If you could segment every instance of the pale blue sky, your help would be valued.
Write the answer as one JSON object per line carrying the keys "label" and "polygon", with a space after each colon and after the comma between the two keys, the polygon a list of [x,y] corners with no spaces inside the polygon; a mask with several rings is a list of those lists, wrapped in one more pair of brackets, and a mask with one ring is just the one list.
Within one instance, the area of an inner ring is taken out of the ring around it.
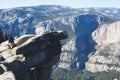
{"label": "pale blue sky", "polygon": [[9,8],[17,7],[30,6],[45,5],[63,5],[75,8],[86,7],[113,7],[120,8],[120,0],[1,0],[0,3],[0,9]]}

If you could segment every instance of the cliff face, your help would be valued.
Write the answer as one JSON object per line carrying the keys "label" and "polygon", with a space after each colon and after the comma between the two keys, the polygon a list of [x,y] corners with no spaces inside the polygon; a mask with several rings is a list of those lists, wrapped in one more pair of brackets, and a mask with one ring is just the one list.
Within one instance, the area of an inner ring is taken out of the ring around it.
{"label": "cliff face", "polygon": [[0,66],[0,79],[4,80],[5,79],[10,78],[12,80],[50,80],[51,72],[52,72],[52,68],[59,60],[61,51],[61,47],[60,40],[67,38],[67,34],[64,32],[49,32],[51,33],[47,33],[40,35],[33,36],[35,35],[33,35],[23,36],[19,38],[15,39],[15,41],[16,47],[15,47],[11,49],[10,48],[7,41],[2,43],[0,47]]}
{"label": "cliff face", "polygon": [[110,43],[112,43],[119,42],[120,40],[120,36],[117,34],[120,34],[119,30],[120,31],[119,25],[120,27],[120,21],[116,21],[118,22],[110,23],[112,24],[108,23],[101,26],[99,27],[101,28],[99,28],[93,32],[92,37],[93,35],[93,38],[97,44],[97,45],[102,46],[104,46]]}
{"label": "cliff face", "polygon": [[120,73],[120,49],[119,51],[120,45],[120,35],[119,37],[120,31],[120,23],[119,21],[111,24],[103,25],[95,31],[94,31],[92,35],[94,40],[97,44],[96,46],[97,52],[96,50],[95,54],[90,56],[88,62],[86,64],[86,70],[93,72],[103,71],[107,71],[112,70],[119,71]]}

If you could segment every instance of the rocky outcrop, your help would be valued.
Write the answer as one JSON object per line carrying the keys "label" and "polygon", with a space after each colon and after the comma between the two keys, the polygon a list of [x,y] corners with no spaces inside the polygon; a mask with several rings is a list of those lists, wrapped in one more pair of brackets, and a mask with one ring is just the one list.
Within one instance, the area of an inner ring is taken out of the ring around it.
{"label": "rocky outcrop", "polygon": [[[52,71],[52,67],[59,61],[61,51],[61,47],[60,40],[65,39],[68,37],[66,33],[67,32],[50,32],[39,35],[29,35],[23,36],[19,38],[15,39],[15,41],[16,47],[10,49],[7,41],[2,43],[0,47],[0,61],[0,79],[5,80],[3,79],[7,80],[8,78],[12,80],[50,80],[50,76]],[[8,75],[7,76],[7,77],[4,76]]]}

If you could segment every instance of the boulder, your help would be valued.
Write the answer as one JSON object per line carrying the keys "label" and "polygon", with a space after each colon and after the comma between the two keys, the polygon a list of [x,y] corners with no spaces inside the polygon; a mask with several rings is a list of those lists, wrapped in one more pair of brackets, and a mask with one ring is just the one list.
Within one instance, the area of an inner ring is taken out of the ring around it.
{"label": "boulder", "polygon": [[[4,42],[0,45],[0,75],[1,73],[0,78],[5,78],[1,80],[3,80],[9,78],[12,80],[50,80],[50,76],[52,71],[52,67],[59,61],[61,51],[61,47],[60,40],[65,39],[68,37],[66,32],[64,31],[57,31],[53,32],[45,32],[44,34],[40,35],[25,35],[20,37],[16,39],[15,40],[14,42],[16,45],[17,46],[11,49],[9,48],[8,41]],[[9,76],[4,77],[5,74],[9,74],[11,76],[7,77]]]}

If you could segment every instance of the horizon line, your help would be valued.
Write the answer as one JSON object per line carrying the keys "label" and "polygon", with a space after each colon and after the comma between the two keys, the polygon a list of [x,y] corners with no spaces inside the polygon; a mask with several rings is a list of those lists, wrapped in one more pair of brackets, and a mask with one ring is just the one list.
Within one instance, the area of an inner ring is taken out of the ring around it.
{"label": "horizon line", "polygon": [[32,6],[28,5],[22,6],[11,7],[7,8],[8,7],[4,8],[0,8],[0,10],[7,9],[22,8],[28,8],[26,7],[30,8],[28,7],[33,7],[46,6],[62,6],[60,7],[64,6],[65,7],[77,9],[82,8],[113,8],[120,9],[120,7],[108,7],[110,6],[106,7],[108,6],[103,7],[99,6],[93,7],[92,6],[90,7],[84,6],[86,7],[74,7],[63,5],[56,5],[52,4],[54,5],[50,4],[52,5],[47,4],[49,5],[45,4],[43,5],[30,5]]}

